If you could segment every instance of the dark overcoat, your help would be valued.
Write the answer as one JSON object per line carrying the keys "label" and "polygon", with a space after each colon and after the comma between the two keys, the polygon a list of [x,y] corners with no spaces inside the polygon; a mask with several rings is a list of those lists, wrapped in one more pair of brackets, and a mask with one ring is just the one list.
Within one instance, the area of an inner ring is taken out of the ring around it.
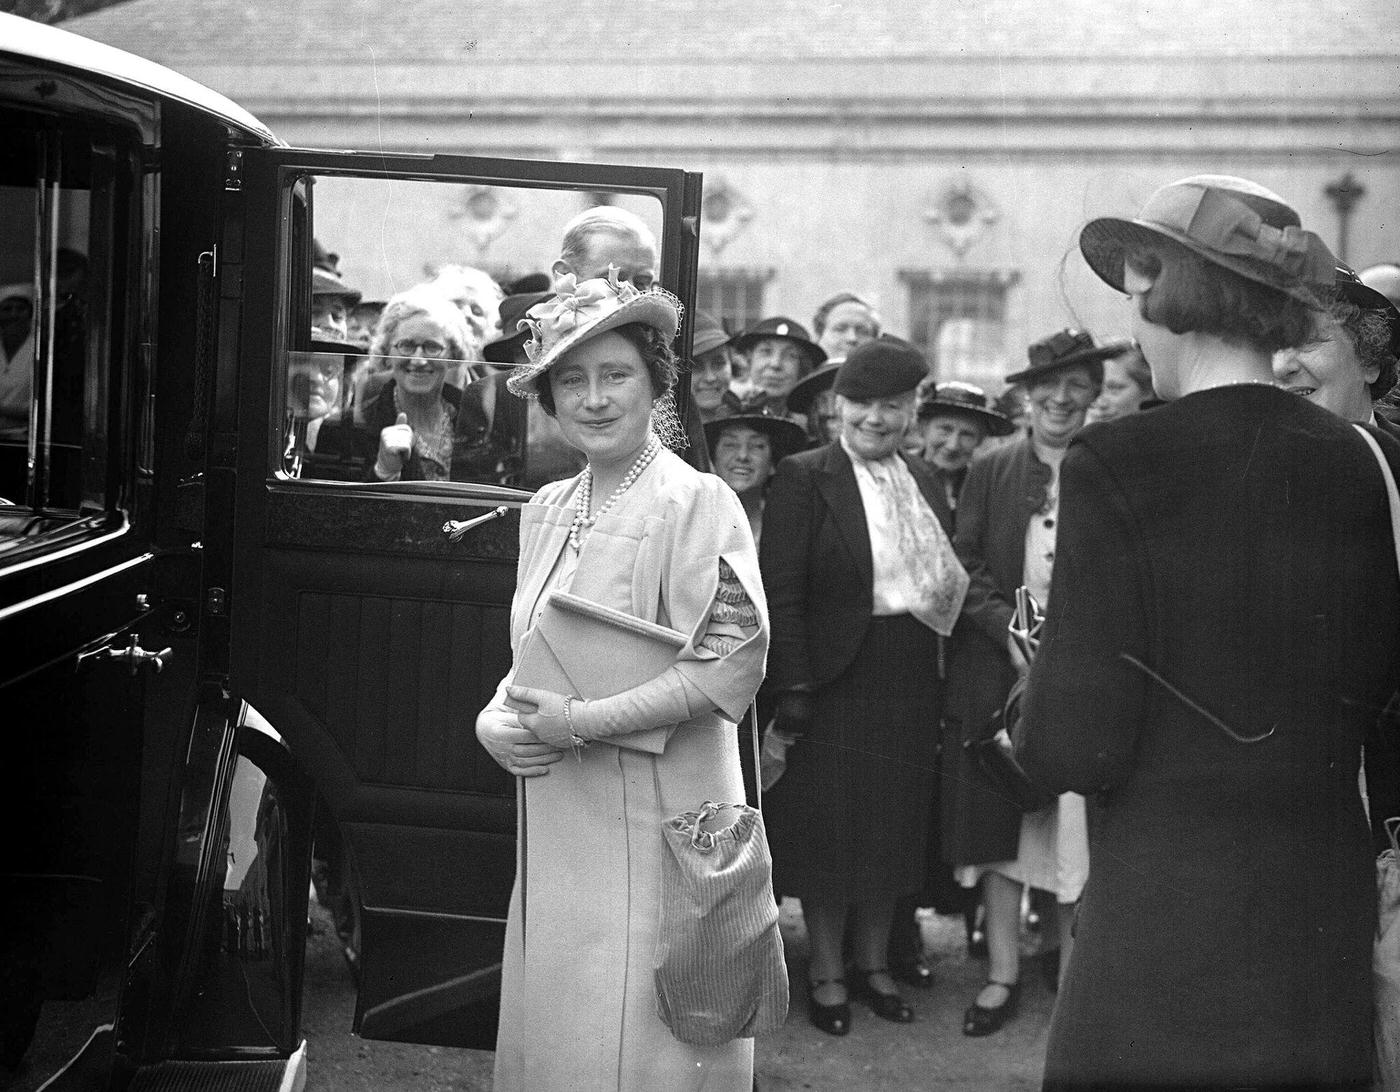
{"label": "dark overcoat", "polygon": [[[1225,1087],[1347,1087],[1370,1078],[1372,1017],[1371,948],[1376,916],[1374,857],[1357,785],[1362,748],[1400,674],[1400,590],[1382,478],[1371,451],[1351,425],[1302,399],[1261,384],[1194,392],[1160,409],[1087,428],[1076,438],[1062,467],[1060,521],[1047,630],[1031,674],[1018,752],[1028,772],[1055,790],[1103,795],[1104,815],[1091,845],[1091,871],[1077,920],[1075,949],[1051,1022],[1046,1088]],[[1400,445],[1379,437],[1399,475]],[[1126,653],[1161,677],[1160,683],[1123,659]]]}
{"label": "dark overcoat", "polygon": [[1041,508],[1052,472],[1035,455],[1029,438],[1025,436],[978,457],[970,467],[959,498],[954,544],[970,580],[950,667],[944,718],[942,761],[942,829],[944,859],[953,864],[971,865],[1016,859],[1022,814],[980,771],[965,752],[963,742],[989,734],[991,719],[1000,711],[1017,676],[1006,649],[1015,591],[1023,582],[1025,534],[1029,519]]}
{"label": "dark overcoat", "polygon": [[[806,735],[787,753],[788,771],[764,798],[765,820],[773,853],[775,882],[783,893],[833,903],[866,896],[911,894],[925,885],[935,797],[939,679],[939,638],[910,615],[873,620],[873,561],[864,506],[851,460],[838,442],[782,460],[768,493],[759,555],[772,625],[767,684],[776,691],[799,687],[813,692],[815,715]],[[951,525],[945,493],[925,463],[905,459],[915,481],[946,533]]]}

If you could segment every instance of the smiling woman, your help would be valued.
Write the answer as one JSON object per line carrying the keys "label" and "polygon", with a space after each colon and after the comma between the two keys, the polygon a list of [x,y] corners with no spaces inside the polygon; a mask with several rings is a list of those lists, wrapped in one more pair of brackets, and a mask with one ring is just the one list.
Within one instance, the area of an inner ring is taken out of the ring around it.
{"label": "smiling woman", "polygon": [[[557,276],[553,294],[527,312],[533,336],[507,387],[538,402],[588,462],[581,474],[545,487],[523,508],[517,590],[511,612],[512,649],[518,658],[556,589],[680,632],[676,661],[653,679],[596,700],[516,684],[519,659],[477,720],[477,737],[495,762],[520,780],[519,864],[507,931],[494,1087],[501,1091],[541,1088],[700,1088],[747,1092],[752,1082],[752,1040],[742,1038],[704,1047],[674,1037],[658,1016],[651,961],[657,942],[663,820],[703,801],[743,801],[735,723],[747,708],[761,679],[767,644],[766,608],[749,525],[735,495],[717,478],[690,468],[662,443],[677,363],[670,347],[680,321],[678,301],[662,290],[639,291],[614,273],[608,280]],[[579,831],[588,830],[589,852],[579,852]],[[589,690],[595,679],[578,679],[579,690]]]}
{"label": "smiling woman", "polygon": [[[778,889],[800,899],[811,945],[809,1019],[825,1033],[845,1036],[852,1025],[851,997],[859,996],[883,1019],[907,1024],[914,1016],[891,977],[887,945],[896,901],[924,884],[933,792],[942,639],[952,633],[968,582],[949,540],[950,512],[932,469],[900,451],[900,441],[915,413],[915,392],[929,370],[914,347],[894,339],[876,339],[851,350],[833,383],[842,418],[839,441],[782,460],[770,490],[761,545],[763,574],[773,610],[774,646],[767,679],[779,706],[774,730],[794,743],[787,752],[787,767],[768,800]],[[847,954],[859,977],[846,981]],[[851,937],[849,952],[842,950],[848,917]]]}
{"label": "smiling woman", "polygon": [[1385,421],[1374,413],[1373,405],[1396,385],[1397,354],[1400,350],[1400,313],[1387,298],[1362,283],[1349,267],[1338,265],[1332,300],[1326,310],[1314,312],[1308,341],[1299,346],[1278,351],[1273,355],[1273,373],[1277,383],[1348,420],[1360,422]]}
{"label": "smiling woman", "polygon": [[[1029,433],[972,465],[960,496],[956,540],[958,552],[972,579],[965,612],[972,625],[952,669],[949,688],[955,692],[945,722],[943,798],[946,854],[961,867],[957,875],[964,887],[983,886],[989,959],[988,982],[965,1014],[964,1032],[975,1037],[995,1032],[1016,1012],[1020,967],[1017,937],[1021,896],[1026,885],[1050,892],[1063,904],[1075,903],[1088,871],[1084,798],[1068,793],[1050,807],[1026,816],[996,788],[970,756],[963,744],[982,737],[1003,706],[1025,663],[1007,631],[1017,589],[1024,584],[1042,604],[1048,603],[1056,548],[1059,505],[1059,470],[1071,441],[1084,425],[1087,409],[1099,393],[1105,359],[1122,351],[1120,346],[1098,346],[1086,331],[1064,329],[1029,346],[1029,367],[1006,378],[1028,390],[1031,424]],[[1067,905],[1059,920],[1061,953],[1068,949],[1071,914]]]}

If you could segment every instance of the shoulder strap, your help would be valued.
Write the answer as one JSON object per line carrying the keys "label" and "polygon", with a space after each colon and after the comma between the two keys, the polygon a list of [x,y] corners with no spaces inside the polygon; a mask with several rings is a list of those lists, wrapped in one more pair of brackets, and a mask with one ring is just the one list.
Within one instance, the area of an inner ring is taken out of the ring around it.
{"label": "shoulder strap", "polygon": [[1368,430],[1358,424],[1352,425],[1369,446],[1379,465],[1385,482],[1397,561],[1400,566],[1400,496],[1393,473],[1378,443]]}
{"label": "shoulder strap", "polygon": [[761,752],[756,707],[756,702],[751,702],[748,711],[752,737],[754,782],[756,795],[755,808],[761,812],[762,808],[762,778],[760,770],[761,758]]}

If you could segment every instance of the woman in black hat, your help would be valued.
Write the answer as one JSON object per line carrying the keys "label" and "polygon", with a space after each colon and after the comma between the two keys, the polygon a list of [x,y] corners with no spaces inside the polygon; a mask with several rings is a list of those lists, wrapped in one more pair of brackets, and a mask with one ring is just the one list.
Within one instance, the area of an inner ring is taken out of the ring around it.
{"label": "woman in black hat", "polygon": [[777,731],[796,742],[787,753],[787,771],[764,800],[773,854],[776,889],[801,899],[811,948],[809,1018],[828,1034],[845,1035],[851,1020],[843,953],[843,931],[851,917],[851,953],[859,979],[850,985],[884,1019],[908,1023],[914,1014],[898,993],[885,961],[894,900],[923,886],[935,752],[940,646],[958,616],[968,580],[949,542],[947,505],[928,467],[901,454],[900,441],[914,417],[917,385],[928,375],[923,357],[910,346],[875,340],[851,352],[834,383],[843,427],[839,441],[783,460],[770,488],[760,558],[773,629],[766,684],[778,695]]}
{"label": "woman in black hat", "polygon": [[[943,754],[944,855],[959,867],[958,879],[966,887],[982,886],[989,961],[988,981],[964,1015],[964,1034],[979,1036],[995,1033],[1018,1008],[1020,967],[1018,943],[1021,897],[1026,886],[1053,893],[1060,904],[1072,904],[1078,897],[1089,867],[1083,797],[1066,798],[1026,816],[985,777],[965,752],[963,742],[988,735],[1025,663],[1007,634],[1017,587],[1024,585],[1045,604],[1056,550],[1060,466],[1070,441],[1080,429],[1102,383],[1102,360],[1118,350],[1097,346],[1086,331],[1063,330],[1029,346],[1029,367],[1007,378],[1027,389],[1031,425],[1028,434],[973,463],[960,495],[956,536],[957,550],[972,579],[964,614],[971,623],[951,668]],[[1067,949],[1069,910],[1061,914],[1060,947]]]}
{"label": "woman in black hat", "polygon": [[1389,299],[1362,283],[1356,273],[1344,265],[1337,266],[1332,296],[1325,311],[1314,312],[1309,337],[1302,345],[1281,350],[1273,354],[1273,374],[1279,384],[1350,421],[1372,423],[1400,438],[1400,429],[1375,411],[1374,405],[1396,386],[1397,356],[1400,352],[1400,313]]}
{"label": "woman in black hat", "polygon": [[747,358],[748,381],[754,392],[752,398],[745,398],[745,409],[765,412],[775,416],[790,417],[805,425],[805,420],[790,410],[787,399],[798,382],[826,360],[826,354],[810,337],[802,325],[790,319],[780,316],[764,319],[729,342],[733,350]]}
{"label": "woman in black hat", "polygon": [[922,455],[939,476],[952,509],[956,512],[957,500],[974,455],[989,436],[998,437],[1010,435],[1015,429],[1014,425],[981,388],[961,381],[946,381],[933,386],[919,404],[917,426],[922,444]]}
{"label": "woman in black hat", "polygon": [[[1357,782],[1363,744],[1400,679],[1400,592],[1382,473],[1361,429],[1274,385],[1271,354],[1305,341],[1319,297],[1333,286],[1336,260],[1278,196],[1244,179],[1199,175],[1161,188],[1134,220],[1096,219],[1081,232],[1080,249],[1097,275],[1127,296],[1131,323],[1166,405],[1080,434],[1062,465],[1063,510],[1051,606],[1025,698],[1019,753],[1026,771],[1051,789],[1100,794],[1103,801],[1090,878],[1077,916],[1075,947],[1051,1023],[1045,1072],[1047,1089],[1220,1088],[1362,1089],[1371,1086],[1372,1010],[1371,954],[1376,922],[1375,855]],[[1372,429],[1389,466],[1400,475],[1400,446]],[[1393,801],[1372,799],[1373,822],[1395,813]]]}
{"label": "woman in black hat", "polygon": [[704,429],[714,472],[737,494],[744,508],[756,543],[760,542],[767,489],[779,462],[807,446],[807,438],[801,427],[792,421],[761,414],[738,414],[730,417],[705,422]]}

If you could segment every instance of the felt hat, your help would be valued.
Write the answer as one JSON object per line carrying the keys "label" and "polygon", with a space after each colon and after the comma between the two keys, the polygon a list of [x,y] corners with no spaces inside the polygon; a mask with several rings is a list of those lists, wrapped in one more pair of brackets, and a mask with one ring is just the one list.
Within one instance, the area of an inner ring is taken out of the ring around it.
{"label": "felt hat", "polygon": [[799,381],[788,395],[786,404],[791,411],[803,414],[808,414],[817,397],[830,389],[841,366],[839,362],[822,365]]}
{"label": "felt hat", "polygon": [[929,376],[928,367],[924,357],[914,346],[898,338],[882,336],[852,349],[837,371],[833,385],[835,393],[855,401],[864,401],[892,397],[913,391]]}
{"label": "felt hat", "polygon": [[1126,350],[1122,344],[1096,345],[1091,335],[1085,331],[1066,328],[1031,344],[1028,349],[1029,367],[1006,377],[1007,384],[1030,383],[1061,369],[1075,364],[1100,364],[1103,360],[1120,355]]}
{"label": "felt hat", "polygon": [[718,319],[706,312],[696,310],[693,316],[692,356],[697,357],[729,343],[731,338]]}
{"label": "felt hat", "polygon": [[312,283],[311,294],[313,298],[330,296],[343,298],[347,307],[353,306],[362,300],[362,292],[345,284],[340,276],[316,265],[312,270]]}
{"label": "felt hat", "polygon": [[808,446],[810,439],[804,429],[791,419],[764,413],[740,413],[734,415],[705,422],[704,429],[707,445],[713,458],[715,446],[724,429],[735,426],[748,427],[767,436],[770,442],[774,464],[789,455],[797,453]]}
{"label": "felt hat", "polygon": [[1015,425],[997,406],[994,400],[979,387],[960,381],[944,381],[931,387],[920,401],[918,409],[918,419],[923,420],[945,413],[957,414],[976,420],[991,436],[1005,436],[1015,431]]}
{"label": "felt hat", "polygon": [[552,293],[530,308],[520,321],[527,324],[533,336],[524,344],[529,363],[516,367],[507,380],[508,390],[521,397],[538,397],[533,383],[566,354],[590,338],[628,324],[637,323],[654,327],[669,342],[675,337],[683,308],[679,301],[667,291],[654,287],[642,293],[630,282],[618,282],[611,276],[578,282],[572,273],[556,278]]}
{"label": "felt hat", "polygon": [[516,353],[531,334],[530,328],[521,322],[528,310],[552,294],[546,291],[517,294],[505,297],[499,306],[501,336],[487,344],[483,350],[483,359],[489,362],[510,365],[515,363]]}
{"label": "felt hat", "polygon": [[1161,187],[1150,197],[1136,218],[1126,219],[1107,217],[1093,220],[1082,229],[1078,243],[1087,262],[1102,280],[1122,292],[1124,252],[1168,238],[1217,265],[1311,304],[1316,302],[1316,290],[1331,285],[1336,261],[1318,235],[1301,227],[1298,214],[1278,195],[1246,179],[1221,175],[1196,175]]}
{"label": "felt hat", "polygon": [[802,352],[809,370],[826,361],[826,353],[810,337],[805,327],[793,320],[782,316],[764,319],[755,325],[735,336],[730,343],[736,351],[746,353],[760,340],[775,338],[790,341]]}

